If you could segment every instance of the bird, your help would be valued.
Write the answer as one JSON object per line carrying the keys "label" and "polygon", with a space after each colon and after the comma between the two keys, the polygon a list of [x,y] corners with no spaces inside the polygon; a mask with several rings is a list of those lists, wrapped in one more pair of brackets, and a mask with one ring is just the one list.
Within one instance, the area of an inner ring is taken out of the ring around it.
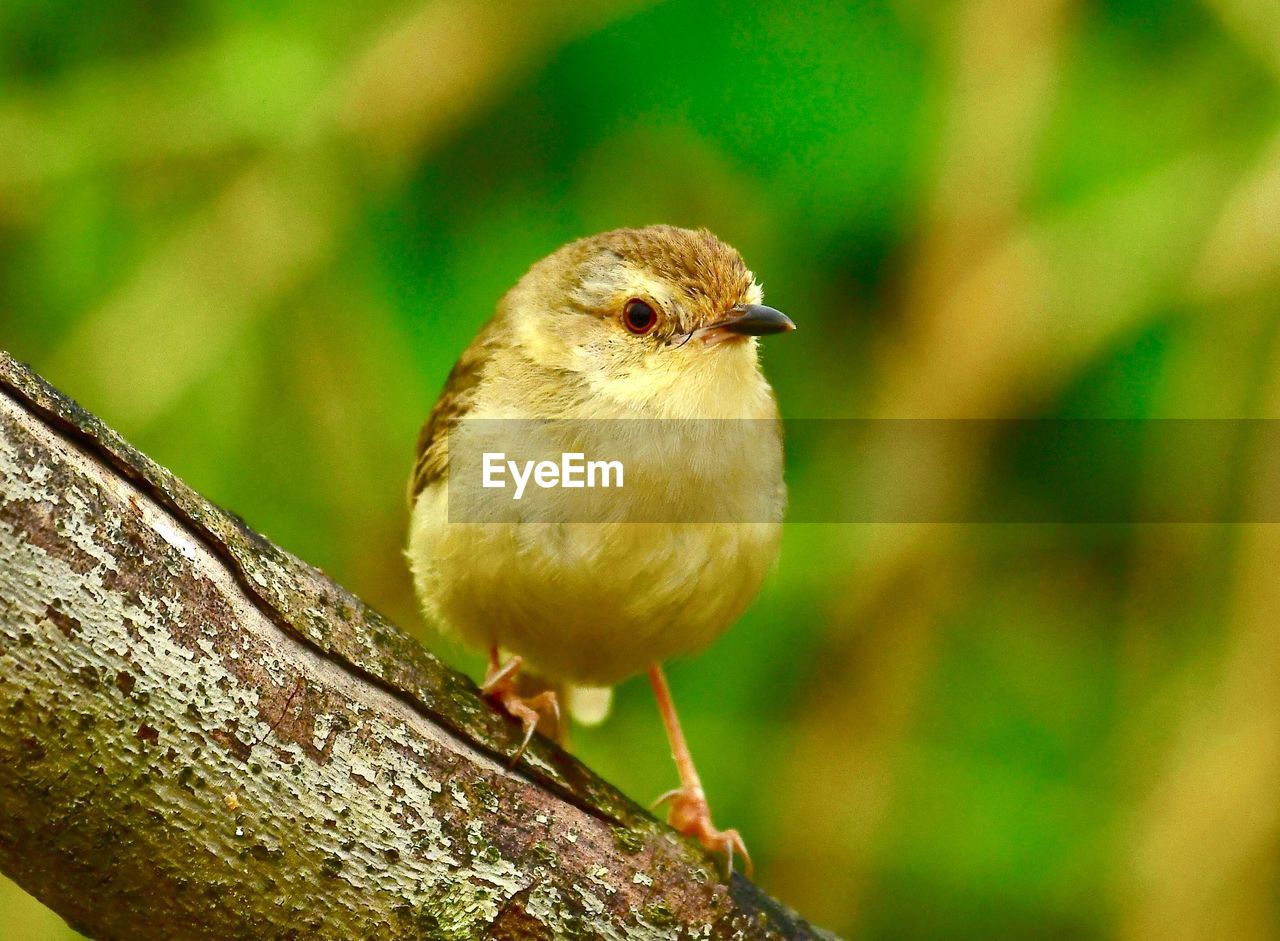
{"label": "bird", "polygon": [[[708,230],[652,225],[617,229],[572,241],[534,264],[498,302],[496,312],[459,357],[420,431],[409,485],[410,521],[406,554],[421,607],[440,632],[488,654],[488,670],[479,689],[496,707],[521,724],[524,736],[516,762],[540,723],[561,729],[560,700],[601,702],[601,693],[631,676],[647,673],[667,733],[680,784],[653,804],[669,803],[669,824],[733,867],[735,852],[750,870],[750,858],[738,830],[717,828],[677,715],[662,663],[704,649],[734,623],[754,599],[778,555],[786,499],[779,406],[760,365],[758,337],[795,330],[792,319],[763,303],[762,287],[737,251]],[[580,451],[621,446],[626,453],[624,486],[598,494],[607,510],[598,518],[585,518],[568,501],[578,493],[546,491],[539,510],[519,509],[515,518],[460,514],[461,494],[501,500],[495,491],[463,486],[460,453],[464,430],[491,420],[576,423],[573,440]],[[541,692],[529,696],[520,671],[541,681]]]}

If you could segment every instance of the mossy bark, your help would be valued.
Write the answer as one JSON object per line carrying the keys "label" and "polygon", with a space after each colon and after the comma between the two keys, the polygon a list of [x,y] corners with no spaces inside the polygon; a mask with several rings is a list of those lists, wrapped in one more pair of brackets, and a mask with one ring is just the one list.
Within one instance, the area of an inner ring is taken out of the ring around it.
{"label": "mossy bark", "polygon": [[506,767],[518,731],[480,700],[475,687],[337,585],[214,507],[6,355],[0,352],[0,724],[0,869],[89,936],[103,939],[354,938],[827,938],[737,876],[727,886],[701,854],[555,746],[538,739],[516,771]]}

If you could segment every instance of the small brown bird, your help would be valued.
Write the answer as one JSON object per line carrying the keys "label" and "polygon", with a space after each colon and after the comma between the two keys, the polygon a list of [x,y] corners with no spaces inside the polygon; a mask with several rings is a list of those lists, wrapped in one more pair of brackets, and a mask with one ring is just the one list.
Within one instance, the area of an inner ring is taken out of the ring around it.
{"label": "small brown bird", "polygon": [[[681,784],[668,794],[671,824],[715,852],[747,854],[737,831],[716,829],[672,703],[660,662],[702,649],[729,627],[750,603],[777,554],[785,496],[776,398],[758,366],[757,336],[794,330],[788,317],[762,303],[762,290],[738,252],[708,232],[660,225],[611,231],[568,244],[533,266],[501,301],[495,314],[459,359],[422,430],[410,484],[412,519],[407,554],[423,609],[439,628],[490,655],[482,691],[524,726],[526,744],[543,714],[559,725],[559,698],[553,688],[525,699],[514,681],[522,666],[567,693],[574,714],[584,700],[600,702],[604,688],[647,670],[669,737]],[[594,429],[653,428],[617,423],[641,418],[663,425],[628,450],[627,485],[608,492],[608,519],[584,520],[574,516],[568,490],[547,499],[537,521],[479,522],[450,518],[448,437],[471,419],[579,419],[579,450],[591,452]],[[726,449],[715,427],[755,427],[750,448]],[[669,507],[663,520],[636,522],[631,511]]]}

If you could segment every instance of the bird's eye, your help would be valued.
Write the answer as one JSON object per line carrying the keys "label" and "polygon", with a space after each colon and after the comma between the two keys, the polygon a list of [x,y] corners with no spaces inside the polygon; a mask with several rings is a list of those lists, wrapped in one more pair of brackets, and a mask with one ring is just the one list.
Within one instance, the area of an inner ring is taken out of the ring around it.
{"label": "bird's eye", "polygon": [[657,323],[657,315],[652,306],[643,300],[637,299],[631,299],[625,304],[623,312],[623,322],[628,331],[636,335],[643,335],[649,333]]}

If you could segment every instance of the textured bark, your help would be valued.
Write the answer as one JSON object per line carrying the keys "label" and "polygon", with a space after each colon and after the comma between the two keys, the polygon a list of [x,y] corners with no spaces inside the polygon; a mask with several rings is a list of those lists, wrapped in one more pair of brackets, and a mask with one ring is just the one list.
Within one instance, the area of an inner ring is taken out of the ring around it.
{"label": "textured bark", "polygon": [[566,754],[538,739],[516,771],[506,768],[517,730],[479,699],[476,688],[344,590],[203,499],[0,351],[0,724],[0,869],[86,934],[100,939],[369,938],[827,938],[737,876],[726,886],[705,857]]}

